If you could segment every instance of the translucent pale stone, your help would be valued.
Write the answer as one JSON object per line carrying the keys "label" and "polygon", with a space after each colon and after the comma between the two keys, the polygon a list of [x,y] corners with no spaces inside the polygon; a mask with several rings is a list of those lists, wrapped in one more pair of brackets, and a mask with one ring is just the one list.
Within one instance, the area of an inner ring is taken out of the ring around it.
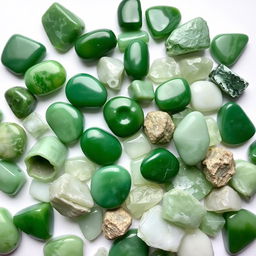
{"label": "translucent pale stone", "polygon": [[124,140],[123,144],[125,152],[127,153],[130,158],[135,159],[145,155],[150,152],[151,148],[151,145],[146,137],[143,133],[138,133],[134,135],[125,140]]}
{"label": "translucent pale stone", "polygon": [[29,191],[30,195],[35,199],[39,201],[45,202],[49,202],[50,200],[49,189],[50,183],[48,183],[40,182],[36,180],[32,180]]}
{"label": "translucent pale stone", "polygon": [[102,57],[99,61],[97,67],[97,71],[99,80],[110,88],[114,90],[120,90],[124,72],[124,67],[123,63],[119,60],[114,58],[108,57]]}
{"label": "translucent pale stone", "polygon": [[187,108],[184,109],[184,110],[173,115],[172,114],[172,119],[175,125],[176,128],[182,120],[190,113],[194,111],[192,109],[187,107]]}
{"label": "translucent pale stone", "polygon": [[108,252],[106,248],[102,247],[98,249],[94,256],[108,256]]}
{"label": "translucent pale stone", "polygon": [[182,239],[185,234],[184,230],[176,226],[169,223],[162,218],[162,211],[161,206],[157,205],[145,213],[142,217],[139,223],[138,230],[138,235],[145,243],[151,247],[158,248],[167,251],[177,252]]}
{"label": "translucent pale stone", "polygon": [[217,123],[213,118],[212,118],[209,117],[205,118],[207,126],[210,139],[210,143],[209,146],[215,146],[221,143],[222,140],[221,137]]}

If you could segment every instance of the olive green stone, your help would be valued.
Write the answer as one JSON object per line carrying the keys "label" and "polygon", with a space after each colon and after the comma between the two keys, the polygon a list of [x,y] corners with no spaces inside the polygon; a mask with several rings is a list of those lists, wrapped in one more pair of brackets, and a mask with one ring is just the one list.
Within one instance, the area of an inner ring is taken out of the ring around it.
{"label": "olive green stone", "polygon": [[128,88],[128,90],[130,97],[139,102],[149,102],[153,100],[155,95],[154,94],[154,90],[153,85],[150,81],[146,80],[144,81],[138,80],[134,80],[130,85]]}
{"label": "olive green stone", "polygon": [[59,89],[64,83],[66,79],[66,72],[64,68],[59,62],[51,60],[47,61],[45,61],[33,66],[29,69],[27,71],[25,74],[25,83],[30,92],[36,95],[41,96],[49,94]]}
{"label": "olive green stone", "polygon": [[5,93],[5,98],[9,106],[17,118],[24,118],[34,111],[35,108],[37,103],[37,100],[34,95],[29,92],[26,88],[20,87],[15,87],[8,89]]}
{"label": "olive green stone", "polygon": [[252,143],[249,148],[248,153],[248,157],[251,163],[252,162],[254,164],[256,164],[256,141]]}

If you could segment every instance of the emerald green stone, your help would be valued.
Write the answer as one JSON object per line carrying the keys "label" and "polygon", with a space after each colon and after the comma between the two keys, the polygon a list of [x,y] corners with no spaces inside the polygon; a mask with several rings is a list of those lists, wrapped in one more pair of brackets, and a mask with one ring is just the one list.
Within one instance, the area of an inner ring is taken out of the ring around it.
{"label": "emerald green stone", "polygon": [[223,64],[227,66],[231,66],[236,63],[243,51],[248,42],[249,39],[247,35],[243,34],[220,34],[213,38],[211,43],[210,50],[212,57],[219,63]]}
{"label": "emerald green stone", "polygon": [[221,136],[224,143],[234,145],[243,143],[250,139],[255,133],[255,128],[253,124],[249,118],[243,110],[239,105],[233,102],[229,102],[227,103],[221,107],[218,113],[217,121]]}
{"label": "emerald green stone", "polygon": [[26,182],[26,177],[20,168],[14,163],[1,160],[0,161],[0,189],[1,191],[10,195],[13,196],[17,194]]}
{"label": "emerald green stone", "polygon": [[84,29],[84,22],[74,14],[70,11],[58,3],[53,3],[49,8],[44,14],[42,18],[42,23],[46,33],[49,39],[52,44],[57,50],[61,52],[65,52],[69,50],[74,44],[76,40],[82,33]]}
{"label": "emerald green stone", "polygon": [[146,76],[148,72],[149,68],[149,52],[147,43],[141,40],[136,40],[138,41],[131,42],[125,50],[124,57],[124,67],[127,74],[127,75],[132,77],[135,79],[140,79]]}
{"label": "emerald green stone", "polygon": [[112,132],[116,135],[120,137],[127,137],[132,135],[136,133],[140,129],[143,124],[144,120],[144,114],[142,109],[138,103],[131,99],[127,97],[118,96],[120,97],[115,97],[109,100],[105,105],[103,110],[104,118]]}
{"label": "emerald green stone", "polygon": [[130,175],[128,171],[122,167],[117,165],[108,165],[110,166],[103,167],[98,170],[97,171],[92,178],[91,183],[91,193],[94,200],[98,205],[104,208],[116,208],[120,206],[124,202],[128,195],[130,191],[131,185],[131,179]]}
{"label": "emerald green stone", "polygon": [[44,246],[44,256],[59,256],[57,255],[66,256],[83,256],[83,248],[84,244],[82,239],[74,235],[64,235],[66,236],[62,236],[49,240]]}
{"label": "emerald green stone", "polygon": [[30,235],[34,238],[41,240],[45,240],[49,239],[52,235],[53,223],[53,211],[52,206],[48,203],[39,203],[26,208],[18,212],[14,217],[14,224],[20,229],[24,232]]}
{"label": "emerald green stone", "polygon": [[155,6],[146,10],[146,20],[148,28],[151,34],[154,39],[160,39],[165,38],[170,35],[170,34],[178,25],[180,23],[181,17],[180,11],[176,8],[168,6]]}
{"label": "emerald green stone", "polygon": [[106,55],[112,50],[116,47],[117,41],[116,37],[112,30],[105,29],[101,29],[99,30],[95,30],[87,33],[78,38],[75,45],[75,48],[77,55],[83,59],[88,60],[93,60],[98,59]]}
{"label": "emerald green stone", "polygon": [[228,253],[232,254],[236,254],[243,250],[244,248],[255,240],[256,236],[256,215],[249,211],[244,209],[242,209],[237,212],[226,213],[224,216],[226,220],[226,223],[224,227],[223,237],[225,246]]}
{"label": "emerald green stone", "polygon": [[45,61],[33,66],[29,69],[27,71],[25,75],[25,83],[30,92],[34,94],[39,96],[43,96],[51,93],[54,92],[59,89],[64,83],[66,79],[66,72],[64,68],[59,62],[51,60],[47,61]]}
{"label": "emerald green stone", "polygon": [[248,157],[251,163],[252,162],[254,164],[256,164],[256,141],[252,143],[249,148],[248,153]]}
{"label": "emerald green stone", "polygon": [[149,255],[151,256],[175,256],[175,253],[166,251],[159,249],[156,250]]}
{"label": "emerald green stone", "polygon": [[121,1],[118,7],[118,13],[117,11],[118,17],[118,21],[119,25],[122,29],[129,30],[135,30],[135,31],[140,29],[142,25],[142,13],[140,0],[125,0]]}
{"label": "emerald green stone", "polygon": [[169,181],[174,177],[176,176],[179,170],[179,162],[175,156],[170,152],[166,149],[162,148],[157,148],[152,151],[146,156],[141,164],[140,168],[142,176],[146,179],[160,183],[164,183]]}
{"label": "emerald green stone", "polygon": [[83,134],[81,138],[80,143],[82,150],[87,157],[92,161],[100,165],[107,165],[112,164],[117,161],[120,157],[122,152],[122,148],[120,143],[116,137],[115,137],[111,134],[99,128],[88,128]]}
{"label": "emerald green stone", "polygon": [[34,95],[29,92],[26,88],[20,87],[15,87],[8,89],[5,93],[5,98],[9,106],[17,118],[24,118],[34,111],[35,108],[37,103],[37,100]]}
{"label": "emerald green stone", "polygon": [[130,97],[139,102],[148,102],[153,100],[154,98],[154,90],[153,85],[150,81],[146,80],[145,81],[139,80],[134,80],[130,85],[128,88],[128,90]]}
{"label": "emerald green stone", "polygon": [[48,108],[46,112],[46,118],[47,122],[57,136],[63,143],[68,144],[73,143],[78,140],[81,135],[82,135],[84,124],[84,120],[83,115],[80,110],[79,110],[70,104],[62,102],[58,102],[51,104]]}
{"label": "emerald green stone", "polygon": [[116,239],[111,248],[108,255],[111,256],[148,256],[149,250],[149,248],[144,241],[140,239],[137,235],[137,230],[133,229],[128,231],[125,235],[120,238]]}
{"label": "emerald green stone", "polygon": [[68,82],[65,90],[67,99],[69,100],[72,105],[79,107],[100,107],[106,102],[107,98],[107,91],[105,87],[99,80],[92,76],[88,74],[80,74],[73,76]]}
{"label": "emerald green stone", "polygon": [[45,46],[38,42],[31,39],[18,34],[14,34],[16,35],[11,36],[4,48],[1,58],[2,64],[12,72],[18,75],[22,75],[32,66],[39,62],[45,57],[46,51]]}
{"label": "emerald green stone", "polygon": [[159,85],[155,93],[155,99],[156,103],[159,108],[160,109],[164,111],[169,111],[173,113],[178,112],[184,109],[190,103],[191,97],[191,93],[190,88],[188,83],[185,79],[177,78],[178,79],[173,79],[163,83],[163,84]]}

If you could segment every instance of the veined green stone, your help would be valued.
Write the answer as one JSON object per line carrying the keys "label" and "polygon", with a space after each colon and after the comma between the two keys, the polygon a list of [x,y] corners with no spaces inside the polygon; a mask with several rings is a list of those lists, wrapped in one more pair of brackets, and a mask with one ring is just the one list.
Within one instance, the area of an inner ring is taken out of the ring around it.
{"label": "veined green stone", "polygon": [[254,164],[256,164],[256,141],[252,143],[249,148],[248,153],[248,157],[250,161]]}
{"label": "veined green stone", "polygon": [[220,34],[213,38],[211,44],[210,51],[213,58],[218,62],[227,66],[230,66],[234,64],[238,60],[244,49],[249,39],[247,35],[243,34]]}
{"label": "veined green stone", "polygon": [[128,88],[128,90],[130,97],[137,101],[142,102],[148,102],[153,100],[155,95],[154,96],[154,91],[153,84],[149,81],[145,80],[145,81],[138,80],[134,80],[130,85]]}
{"label": "veined green stone", "polygon": [[11,36],[4,48],[1,58],[2,64],[8,68],[12,72],[19,75],[23,75],[26,71],[28,69],[32,66],[39,62],[45,57],[46,51],[45,46],[38,42],[31,39],[18,34],[14,34],[16,35]]}
{"label": "veined green stone", "polygon": [[46,33],[49,39],[52,44],[57,50],[61,52],[65,52],[69,50],[74,44],[76,40],[82,33],[84,29],[84,22],[74,14],[58,3],[53,3],[49,8],[44,14],[42,18],[42,23]]}
{"label": "veined green stone", "polygon": [[149,255],[151,256],[175,256],[175,253],[161,250],[159,249],[156,250]]}
{"label": "veined green stone", "polygon": [[176,8],[168,6],[155,6],[148,9],[147,9],[145,14],[148,28],[151,34],[154,39],[160,39],[165,38],[170,35],[170,34],[178,25],[180,23],[181,17],[180,11]]}
{"label": "veined green stone", "polygon": [[234,102],[228,102],[219,109],[217,121],[220,132],[222,139],[223,142],[229,144],[234,145],[243,143],[250,139],[255,133],[255,128],[253,124],[249,118],[240,106]]}

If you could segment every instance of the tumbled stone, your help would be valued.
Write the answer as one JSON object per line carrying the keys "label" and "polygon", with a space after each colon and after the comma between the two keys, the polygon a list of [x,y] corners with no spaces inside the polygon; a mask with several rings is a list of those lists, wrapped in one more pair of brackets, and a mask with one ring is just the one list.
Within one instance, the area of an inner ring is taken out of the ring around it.
{"label": "tumbled stone", "polygon": [[182,111],[177,113],[176,113],[172,115],[172,119],[176,127],[180,124],[180,122],[190,113],[194,111],[191,108],[187,107]]}
{"label": "tumbled stone", "polygon": [[106,248],[102,247],[100,247],[94,255],[95,256],[108,256],[108,252]]}
{"label": "tumbled stone", "polygon": [[50,183],[41,182],[34,179],[33,179],[30,185],[29,192],[32,197],[37,200],[43,202],[50,202],[50,198],[49,189]]}
{"label": "tumbled stone", "polygon": [[205,118],[207,126],[210,139],[210,143],[209,146],[215,146],[221,143],[222,139],[221,138],[220,132],[216,121],[212,118],[211,117],[207,117]]}
{"label": "tumbled stone", "polygon": [[154,90],[152,82],[148,80],[142,81],[144,80],[134,80],[132,82],[128,88],[128,90],[130,97],[139,102],[145,102],[147,103],[153,100],[155,95],[154,94]]}

